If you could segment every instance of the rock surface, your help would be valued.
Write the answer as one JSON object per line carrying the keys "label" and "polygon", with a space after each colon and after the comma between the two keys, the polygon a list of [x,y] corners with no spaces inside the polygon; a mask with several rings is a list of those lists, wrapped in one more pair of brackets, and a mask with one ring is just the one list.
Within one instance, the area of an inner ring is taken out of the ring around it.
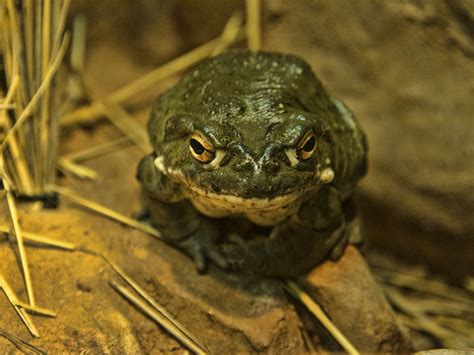
{"label": "rock surface", "polygon": [[350,246],[346,250],[343,257],[337,262],[326,262],[311,272],[304,281],[314,297],[332,320],[347,337],[359,351],[367,353],[408,352],[411,346],[408,336],[398,323],[379,286],[374,280],[368,266],[356,247]]}

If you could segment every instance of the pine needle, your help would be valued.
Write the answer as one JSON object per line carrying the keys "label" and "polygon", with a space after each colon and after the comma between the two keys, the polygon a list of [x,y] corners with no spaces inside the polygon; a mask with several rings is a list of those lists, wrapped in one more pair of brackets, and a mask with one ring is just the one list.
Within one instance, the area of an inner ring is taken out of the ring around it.
{"label": "pine needle", "polygon": [[[19,190],[23,191],[26,193],[32,193],[33,190],[31,178],[24,156],[23,151],[20,147],[16,135],[13,135],[10,144],[11,161],[15,167],[12,171],[15,171],[18,176],[17,182]],[[12,81],[9,87],[8,92],[5,98],[5,103],[8,104],[12,101],[14,96],[19,86],[20,81],[18,76],[15,76]],[[4,117],[4,130],[8,132],[11,128],[9,119],[7,116],[6,112],[2,112],[0,117]],[[4,160],[4,156],[2,153],[0,159]]]}
{"label": "pine needle", "polygon": [[20,260],[29,302],[33,307],[35,304],[35,300],[29,267],[25,249],[24,244],[22,232],[19,224],[17,211],[15,201],[8,182],[4,180],[4,186],[6,191],[6,195],[7,203],[10,213],[11,219],[14,229],[20,256]]}
{"label": "pine needle", "polygon": [[81,165],[75,163],[69,159],[62,157],[58,159],[57,165],[59,169],[63,171],[68,172],[72,174],[81,179],[96,180],[98,176],[96,171]]}
{"label": "pine needle", "polygon": [[100,102],[101,107],[102,111],[113,124],[133,141],[135,144],[143,153],[148,154],[152,149],[148,142],[148,136],[146,130],[141,126],[137,123],[133,116],[132,116],[124,109],[120,106],[116,104],[111,103],[108,99]]}
{"label": "pine needle", "polygon": [[[22,235],[25,242],[26,243],[30,242],[46,246],[51,247],[57,248],[65,250],[72,251],[76,249],[76,247],[74,244],[62,241],[57,240],[47,237],[38,235],[30,232],[22,231]],[[12,235],[10,228],[5,225],[0,225],[0,232]]]}
{"label": "pine needle", "polygon": [[408,323],[405,319],[401,318],[408,327],[413,327],[414,323],[416,328],[421,329],[426,332],[433,335],[437,338],[445,345],[452,347],[453,343],[450,341],[456,339],[457,332],[454,332],[439,325],[439,324],[417,310],[416,306],[411,303],[410,300],[405,298],[401,293],[394,289],[385,290],[388,298],[395,306],[411,317],[411,319]]}
{"label": "pine needle", "polygon": [[44,355],[48,354],[43,350],[25,341],[13,335],[12,335],[1,329],[0,330],[0,336],[4,337],[10,341],[21,351],[23,347],[37,354]]}
{"label": "pine needle", "polygon": [[251,51],[257,51],[261,49],[261,24],[260,15],[261,7],[260,0],[246,0],[247,21],[246,22],[247,35],[248,47]]}
{"label": "pine needle", "polygon": [[241,29],[243,20],[243,16],[241,11],[236,11],[230,18],[227,22],[224,28],[220,37],[219,36],[219,41],[216,45],[210,56],[215,56],[221,53],[234,42],[238,35]]}
{"label": "pine needle", "polygon": [[351,343],[341,332],[335,325],[327,316],[318,304],[305,292],[300,288],[296,282],[288,280],[282,284],[286,291],[307,307],[307,308],[319,321],[328,331],[334,338],[343,348],[348,354],[354,355],[359,353]]}
{"label": "pine needle", "polygon": [[32,116],[31,115],[33,111],[48,88],[54,76],[60,67],[61,63],[66,51],[69,40],[69,36],[66,34],[64,37],[61,47],[56,57],[49,68],[42,82],[37,91],[31,100],[25,108],[15,123],[15,124],[5,137],[1,145],[1,150],[3,153],[9,142],[13,134],[15,134],[23,124],[25,120]]}
{"label": "pine needle", "polygon": [[6,295],[7,299],[14,309],[22,321],[26,326],[31,334],[35,337],[39,337],[39,333],[38,333],[37,329],[29,316],[26,311],[21,308],[17,305],[18,300],[15,294],[7,283],[5,279],[0,275],[0,288],[4,293]]}
{"label": "pine needle", "polygon": [[150,226],[128,217],[121,214],[97,203],[86,199],[75,194],[67,189],[57,186],[52,186],[51,189],[56,192],[67,198],[75,203],[95,212],[105,216],[111,219],[119,222],[149,234],[159,239],[162,239],[161,234],[157,230]]}
{"label": "pine needle", "polygon": [[306,329],[302,328],[300,330],[302,334],[304,342],[310,354],[317,354],[317,352],[314,346]]}
{"label": "pine needle", "polygon": [[152,319],[163,327],[191,351],[198,354],[204,354],[207,352],[193,341],[189,338],[178,328],[164,316],[148,305],[129,291],[124,287],[112,281],[110,284],[119,294]]}
{"label": "pine needle", "polygon": [[408,287],[415,290],[462,302],[471,304],[474,309],[474,293],[468,291],[468,290],[448,285],[444,283],[413,275],[384,269],[377,267],[377,278],[384,283],[392,284],[397,286]]}
{"label": "pine needle", "polygon": [[79,14],[74,17],[73,23],[71,56],[70,59],[71,67],[75,72],[80,73],[84,70],[85,64],[86,53],[87,23],[87,18],[84,14]]}
{"label": "pine needle", "polygon": [[72,153],[68,154],[62,156],[62,158],[68,159],[74,162],[80,162],[95,158],[99,156],[107,154],[121,148],[129,146],[132,142],[130,141],[129,137],[125,136],[115,140],[104,143],[87,149]]}
{"label": "pine needle", "polygon": [[32,306],[23,302],[19,301],[16,301],[15,304],[23,309],[24,309],[30,313],[39,315],[47,317],[55,318],[57,315],[57,313],[51,310],[50,310],[36,306]]}

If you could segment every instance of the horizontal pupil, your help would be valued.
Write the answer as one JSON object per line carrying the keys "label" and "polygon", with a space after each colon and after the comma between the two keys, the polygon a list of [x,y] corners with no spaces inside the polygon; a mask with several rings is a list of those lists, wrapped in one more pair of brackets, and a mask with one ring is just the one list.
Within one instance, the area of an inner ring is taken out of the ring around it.
{"label": "horizontal pupil", "polygon": [[201,155],[205,150],[201,143],[200,143],[196,140],[195,139],[191,139],[190,143],[191,147],[193,150],[197,155]]}
{"label": "horizontal pupil", "polygon": [[314,136],[311,137],[311,138],[307,140],[307,141],[304,145],[302,149],[307,152],[309,152],[314,148],[315,144],[316,141]]}

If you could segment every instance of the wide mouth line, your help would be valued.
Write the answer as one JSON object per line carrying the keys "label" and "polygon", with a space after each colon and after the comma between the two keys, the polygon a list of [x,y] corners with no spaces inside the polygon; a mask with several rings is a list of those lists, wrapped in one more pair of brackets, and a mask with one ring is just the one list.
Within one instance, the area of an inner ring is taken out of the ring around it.
{"label": "wide mouth line", "polygon": [[242,200],[248,201],[249,200],[259,201],[282,200],[291,200],[296,199],[304,194],[305,190],[295,190],[282,194],[274,195],[270,194],[269,196],[261,197],[248,197],[240,195],[233,194],[226,191],[217,192],[209,191],[202,187],[192,184],[194,185],[188,185],[191,190],[199,195],[204,196],[224,199],[227,198]]}

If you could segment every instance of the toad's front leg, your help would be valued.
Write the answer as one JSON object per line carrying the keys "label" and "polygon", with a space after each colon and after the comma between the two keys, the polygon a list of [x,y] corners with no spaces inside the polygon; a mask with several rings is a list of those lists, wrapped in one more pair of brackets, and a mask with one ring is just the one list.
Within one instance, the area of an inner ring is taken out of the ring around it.
{"label": "toad's front leg", "polygon": [[336,250],[342,250],[346,243],[345,220],[338,192],[334,189],[325,187],[316,193],[302,205],[298,213],[286,221],[274,227],[269,237],[257,239],[235,245],[224,244],[223,251],[233,268],[250,270],[260,275],[282,277],[292,277],[300,275],[309,271],[330,256],[334,255]]}
{"label": "toad's front leg", "polygon": [[221,268],[227,268],[228,264],[218,248],[222,234],[219,230],[217,221],[208,218],[197,212],[190,202],[183,199],[179,187],[154,167],[154,155],[149,155],[142,160],[139,167],[137,177],[143,188],[142,193],[143,203],[152,225],[159,230],[167,241],[176,246],[192,258],[199,272],[205,272],[207,265],[207,260],[211,261]]}

